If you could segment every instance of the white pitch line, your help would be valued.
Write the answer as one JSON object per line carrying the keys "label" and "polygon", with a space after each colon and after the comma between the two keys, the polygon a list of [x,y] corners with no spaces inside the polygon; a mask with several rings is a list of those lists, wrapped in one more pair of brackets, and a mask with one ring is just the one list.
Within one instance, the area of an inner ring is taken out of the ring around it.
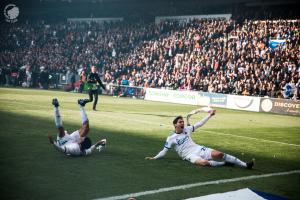
{"label": "white pitch line", "polygon": [[300,147],[300,145],[296,144],[293,144],[281,142],[269,140],[262,139],[258,138],[254,138],[246,136],[243,136],[231,134],[218,132],[205,130],[202,130],[200,131],[212,133],[216,134],[229,136],[242,138],[254,140],[266,142],[279,144],[293,146]]}
{"label": "white pitch line", "polygon": [[283,172],[264,174],[260,175],[256,175],[241,177],[229,179],[224,179],[212,181],[202,182],[177,186],[165,188],[161,188],[156,190],[145,191],[136,193],[127,194],[118,196],[114,196],[102,198],[94,199],[97,200],[117,200],[126,199],[132,197],[136,197],[154,194],[165,192],[167,192],[177,190],[187,189],[195,187],[203,186],[208,185],[214,185],[218,184],[234,182],[248,180],[277,176],[289,175],[294,174],[300,173],[300,170],[294,170],[292,171]]}

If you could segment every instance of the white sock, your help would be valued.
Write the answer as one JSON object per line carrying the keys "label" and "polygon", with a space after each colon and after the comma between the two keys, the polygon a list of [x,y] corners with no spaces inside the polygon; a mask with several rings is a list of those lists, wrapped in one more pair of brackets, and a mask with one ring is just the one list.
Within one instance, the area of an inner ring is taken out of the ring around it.
{"label": "white sock", "polygon": [[88,122],[88,118],[84,109],[84,107],[80,106],[80,113],[82,120],[82,124],[86,124],[84,123]]}
{"label": "white sock", "polygon": [[54,107],[55,124],[57,128],[63,127],[62,126],[62,121],[60,113],[58,107]]}
{"label": "white sock", "polygon": [[207,161],[209,162],[210,166],[216,167],[219,166],[225,165],[225,162],[221,162],[212,160]]}
{"label": "white sock", "polygon": [[247,167],[247,164],[244,162],[235,157],[228,154],[224,154],[223,159],[227,162],[232,163],[239,166],[243,167]]}

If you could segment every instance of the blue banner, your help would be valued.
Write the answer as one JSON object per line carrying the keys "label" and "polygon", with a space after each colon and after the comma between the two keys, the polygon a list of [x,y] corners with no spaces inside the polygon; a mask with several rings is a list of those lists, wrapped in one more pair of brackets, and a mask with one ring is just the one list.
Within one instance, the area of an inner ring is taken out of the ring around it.
{"label": "blue banner", "polygon": [[269,42],[269,47],[273,49],[277,48],[279,45],[284,46],[285,46],[286,41],[281,39],[270,39]]}
{"label": "blue banner", "polygon": [[199,95],[202,96],[209,97],[210,99],[210,104],[211,106],[222,107],[226,107],[227,101],[227,95],[219,93],[214,93],[204,92],[200,92]]}

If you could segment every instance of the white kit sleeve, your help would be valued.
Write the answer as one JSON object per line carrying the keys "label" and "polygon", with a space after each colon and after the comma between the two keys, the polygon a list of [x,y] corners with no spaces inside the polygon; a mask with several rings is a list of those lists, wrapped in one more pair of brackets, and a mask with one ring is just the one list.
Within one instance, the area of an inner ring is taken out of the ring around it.
{"label": "white kit sleeve", "polygon": [[202,126],[209,120],[211,116],[210,115],[204,118],[200,121],[194,124],[194,130],[195,130],[200,127]]}
{"label": "white kit sleeve", "polygon": [[166,154],[168,150],[169,149],[164,147],[164,149],[157,154],[154,158],[154,159],[158,159],[164,157]]}
{"label": "white kit sleeve", "polygon": [[87,149],[84,151],[84,155],[90,155],[96,147],[97,146],[93,145],[88,149]]}

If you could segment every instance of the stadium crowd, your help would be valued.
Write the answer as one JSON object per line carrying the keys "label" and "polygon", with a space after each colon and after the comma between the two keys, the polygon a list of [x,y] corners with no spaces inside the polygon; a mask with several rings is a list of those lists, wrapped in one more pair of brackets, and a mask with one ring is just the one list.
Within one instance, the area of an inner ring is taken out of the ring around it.
{"label": "stadium crowd", "polygon": [[[75,82],[82,69],[89,73],[89,66],[95,65],[103,76],[103,81],[109,85],[125,85],[143,87],[163,88],[179,90],[193,90],[219,93],[299,99],[300,85],[300,48],[299,43],[300,33],[299,20],[247,20],[240,22],[234,20],[214,19],[197,19],[187,22],[165,21],[159,24],[134,23],[134,24],[122,22],[110,23],[82,23],[69,22],[54,24],[39,23],[16,25],[9,25],[0,30],[1,38],[0,70],[1,84],[48,88],[49,80],[49,74],[61,73],[70,75],[70,82]],[[284,40],[285,42],[272,49],[269,44],[271,38]]]}

